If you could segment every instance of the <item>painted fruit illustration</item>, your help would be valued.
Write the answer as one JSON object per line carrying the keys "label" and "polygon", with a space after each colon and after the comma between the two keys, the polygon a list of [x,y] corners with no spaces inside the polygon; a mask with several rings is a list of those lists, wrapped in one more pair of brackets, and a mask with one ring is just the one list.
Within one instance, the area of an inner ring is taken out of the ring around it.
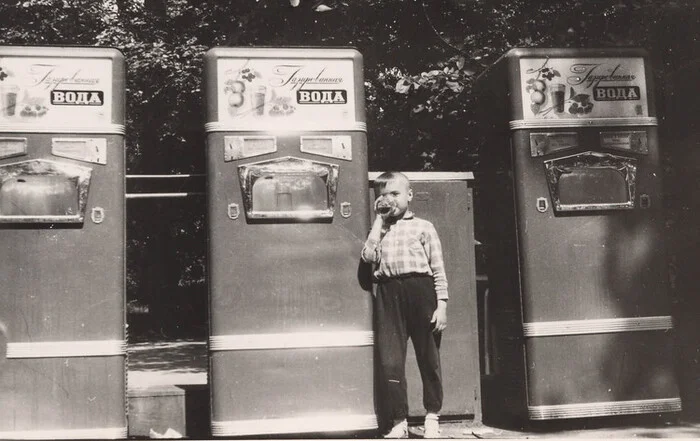
{"label": "painted fruit illustration", "polygon": [[238,107],[242,106],[244,102],[244,98],[242,93],[238,92],[235,92],[228,95],[228,104],[233,107]]}
{"label": "painted fruit illustration", "polygon": [[530,94],[531,101],[535,104],[540,104],[544,103],[545,99],[545,95],[540,91],[535,91]]}
{"label": "painted fruit illustration", "polygon": [[536,91],[543,92],[546,88],[546,84],[542,81],[540,80],[536,80],[533,85],[533,86]]}
{"label": "painted fruit illustration", "polygon": [[234,92],[241,92],[245,91],[245,84],[241,81],[234,81],[231,85],[231,91]]}

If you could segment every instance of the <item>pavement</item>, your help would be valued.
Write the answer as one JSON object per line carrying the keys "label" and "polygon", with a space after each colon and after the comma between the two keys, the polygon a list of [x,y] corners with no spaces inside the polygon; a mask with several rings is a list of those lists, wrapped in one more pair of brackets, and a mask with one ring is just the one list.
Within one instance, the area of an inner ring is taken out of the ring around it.
{"label": "pavement", "polygon": [[[700,439],[700,418],[687,416],[682,414],[669,416],[645,415],[611,417],[575,420],[555,421],[528,427],[490,425],[470,420],[441,420],[441,437],[448,439],[513,439],[574,438],[603,439],[608,438],[622,439],[655,438]],[[207,384],[207,351],[206,342],[190,340],[129,344],[128,349],[128,384],[130,390],[170,385],[194,385],[201,386]],[[423,438],[423,429],[420,421],[409,421],[409,438]],[[348,437],[375,438],[377,434],[376,433],[341,436]],[[209,434],[195,435],[194,438],[210,438]]]}

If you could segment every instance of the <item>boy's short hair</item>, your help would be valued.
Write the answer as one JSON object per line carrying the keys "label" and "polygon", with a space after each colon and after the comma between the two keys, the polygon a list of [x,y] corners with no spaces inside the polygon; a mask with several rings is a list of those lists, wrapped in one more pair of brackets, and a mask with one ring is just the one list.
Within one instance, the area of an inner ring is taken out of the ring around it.
{"label": "boy's short hair", "polygon": [[388,172],[384,172],[375,178],[373,186],[375,191],[380,191],[384,189],[388,183],[397,180],[401,180],[405,181],[408,188],[410,188],[410,181],[406,175],[400,172],[386,171]]}

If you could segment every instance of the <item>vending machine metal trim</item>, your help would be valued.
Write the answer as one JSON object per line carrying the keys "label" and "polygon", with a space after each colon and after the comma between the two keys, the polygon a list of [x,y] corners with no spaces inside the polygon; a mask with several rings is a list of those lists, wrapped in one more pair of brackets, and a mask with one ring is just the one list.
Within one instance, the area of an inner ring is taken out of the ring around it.
{"label": "vending machine metal trim", "polygon": [[46,125],[38,126],[31,124],[15,123],[17,124],[0,124],[0,133],[59,133],[82,134],[117,135],[125,135],[126,131],[125,125],[121,124],[110,124],[92,125],[88,126],[84,125],[80,126],[64,125]]}
{"label": "vending machine metal trim", "polygon": [[127,427],[108,427],[106,428],[74,429],[29,430],[23,431],[6,431],[0,432],[0,439],[33,439],[37,440],[48,439],[126,439],[129,431]]}
{"label": "vending machine metal trim", "polygon": [[367,126],[366,122],[356,121],[351,123],[340,122],[332,124],[332,128],[320,128],[315,124],[309,123],[307,124],[296,122],[291,125],[287,125],[280,123],[273,127],[268,124],[263,123],[257,124],[250,122],[243,124],[238,124],[227,122],[209,122],[205,124],[205,133],[226,132],[258,132],[263,131],[268,133],[289,132],[309,131],[318,132],[345,132],[349,131],[358,132],[367,132]]}
{"label": "vending machine metal trim", "polygon": [[365,415],[361,414],[341,415],[335,413],[300,417],[230,421],[211,421],[212,435],[217,436],[244,436],[258,434],[296,433],[341,432],[377,429],[377,417],[373,414]]}
{"label": "vending machine metal trim", "polygon": [[568,128],[595,127],[650,126],[658,126],[658,121],[656,117],[645,117],[643,118],[601,118],[593,119],[589,118],[583,119],[567,119],[555,120],[551,119],[539,120],[513,120],[508,123],[511,130],[528,129]]}
{"label": "vending machine metal trim", "polygon": [[533,420],[541,420],[575,418],[584,418],[613,415],[670,412],[677,412],[682,410],[681,398],[666,398],[664,399],[658,399],[602,402],[552,405],[528,406],[528,410],[529,418]]}
{"label": "vending machine metal trim", "polygon": [[214,351],[224,351],[247,350],[305,348],[372,346],[374,342],[374,335],[372,331],[325,331],[323,332],[308,332],[260,334],[226,335],[211,336],[209,340],[209,350]]}
{"label": "vending machine metal trim", "polygon": [[535,337],[590,334],[620,332],[649,331],[656,331],[660,330],[665,331],[673,329],[673,322],[671,316],[655,316],[653,317],[635,317],[585,320],[569,320],[542,322],[535,322],[523,323],[523,333],[524,337]]}
{"label": "vending machine metal trim", "polygon": [[7,355],[7,359],[30,358],[47,358],[82,357],[113,356],[126,355],[126,342],[123,340],[96,340],[92,341],[57,341],[35,342],[17,342],[8,344]]}

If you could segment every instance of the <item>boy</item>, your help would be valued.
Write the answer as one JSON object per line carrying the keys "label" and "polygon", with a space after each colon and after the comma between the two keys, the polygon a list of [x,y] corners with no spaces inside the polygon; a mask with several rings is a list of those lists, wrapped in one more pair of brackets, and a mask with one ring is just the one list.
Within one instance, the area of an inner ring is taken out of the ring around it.
{"label": "boy", "polygon": [[408,438],[407,420],[408,408],[405,369],[407,343],[409,336],[413,343],[423,385],[423,401],[427,413],[425,419],[425,438],[435,438],[439,436],[438,414],[442,406],[443,395],[439,351],[440,335],[447,325],[446,314],[448,292],[440,240],[432,223],[414,216],[407,206],[414,196],[409,181],[404,174],[396,172],[385,172],[375,179],[375,193],[378,197],[374,205],[376,216],[362,253],[363,261],[374,264],[376,269],[374,274],[378,282],[375,304],[377,355],[378,354],[380,396],[386,400],[382,405],[386,418],[392,422],[393,426],[385,438]]}

